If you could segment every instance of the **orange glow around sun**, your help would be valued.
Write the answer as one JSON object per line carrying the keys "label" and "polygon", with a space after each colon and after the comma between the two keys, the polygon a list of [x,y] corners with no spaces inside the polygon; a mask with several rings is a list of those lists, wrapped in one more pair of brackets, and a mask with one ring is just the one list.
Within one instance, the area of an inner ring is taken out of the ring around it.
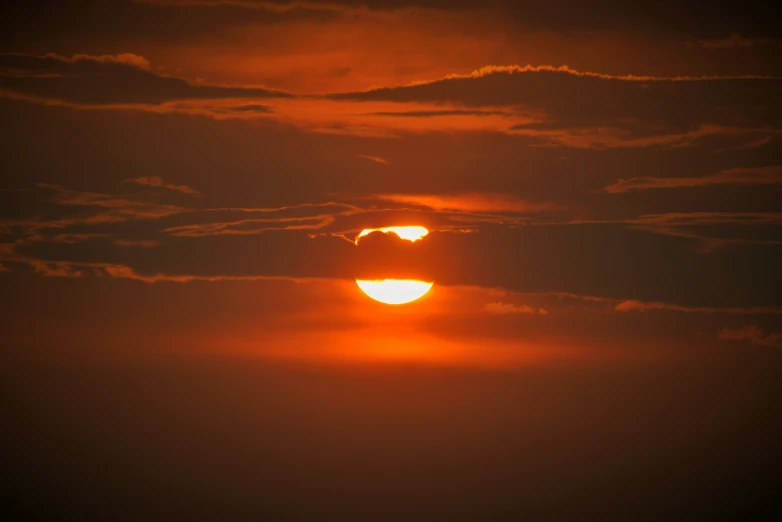
{"label": "orange glow around sun", "polygon": [[[356,280],[357,286],[368,296],[382,303],[396,305],[409,303],[422,297],[431,289],[434,283],[415,280],[385,279],[383,280]],[[393,233],[402,239],[413,242],[422,239],[430,232],[423,226],[395,226],[362,230],[356,238],[355,242],[357,245],[360,238],[374,232]]]}

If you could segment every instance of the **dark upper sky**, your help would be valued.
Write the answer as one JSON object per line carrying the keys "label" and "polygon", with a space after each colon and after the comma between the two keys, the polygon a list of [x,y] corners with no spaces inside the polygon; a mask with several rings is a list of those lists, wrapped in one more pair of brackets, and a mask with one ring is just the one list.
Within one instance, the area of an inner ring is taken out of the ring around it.
{"label": "dark upper sky", "polygon": [[[104,520],[530,520],[757,519],[776,507],[770,474],[779,469],[782,414],[774,399],[782,389],[782,15],[767,3],[435,1],[71,0],[6,3],[0,7],[0,294],[2,372],[12,495],[21,518]],[[355,286],[354,279],[406,278],[436,282],[422,300],[396,308],[372,301]],[[430,234],[416,243],[378,232],[353,242],[364,228],[424,225]]]}

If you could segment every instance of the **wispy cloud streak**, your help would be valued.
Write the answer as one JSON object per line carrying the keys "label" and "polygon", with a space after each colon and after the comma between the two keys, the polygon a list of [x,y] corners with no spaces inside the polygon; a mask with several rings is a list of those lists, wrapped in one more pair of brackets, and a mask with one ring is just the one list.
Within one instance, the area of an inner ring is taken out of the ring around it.
{"label": "wispy cloud streak", "polygon": [[606,192],[614,194],[651,189],[664,189],[718,185],[755,185],[782,184],[782,166],[774,165],[755,168],[734,168],[724,170],[712,175],[697,177],[676,177],[666,178],[652,177],[621,179],[611,185],[604,187]]}

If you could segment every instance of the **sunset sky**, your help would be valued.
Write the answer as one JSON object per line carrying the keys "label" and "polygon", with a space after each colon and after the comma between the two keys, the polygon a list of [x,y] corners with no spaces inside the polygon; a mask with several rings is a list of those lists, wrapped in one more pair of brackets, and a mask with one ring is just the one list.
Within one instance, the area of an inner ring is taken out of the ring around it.
{"label": "sunset sky", "polygon": [[[576,520],[777,520],[782,514],[778,488],[782,446],[782,11],[763,2],[708,4],[678,1],[586,2],[487,0],[29,0],[0,6],[0,372],[4,487],[18,520],[433,521]],[[430,292],[408,304],[386,305],[361,292],[356,279],[433,281]],[[413,241],[377,229],[398,226],[424,226],[429,233]]]}

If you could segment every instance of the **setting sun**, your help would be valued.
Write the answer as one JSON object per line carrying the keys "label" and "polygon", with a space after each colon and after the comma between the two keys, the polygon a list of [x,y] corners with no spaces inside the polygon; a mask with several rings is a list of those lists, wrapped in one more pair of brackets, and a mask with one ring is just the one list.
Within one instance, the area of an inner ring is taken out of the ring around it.
{"label": "setting sun", "polygon": [[[359,287],[364,293],[373,299],[386,304],[396,305],[408,303],[419,299],[431,289],[434,283],[416,280],[388,279],[381,280],[355,280]],[[399,238],[413,242],[417,241],[428,235],[429,230],[422,226],[394,226],[390,227],[366,229],[360,231],[354,242],[358,244],[359,239],[373,232],[392,233],[396,234]]]}
{"label": "setting sun", "polygon": [[384,280],[357,280],[356,282],[361,290],[367,295],[373,299],[386,304],[396,305],[408,303],[417,300],[426,294],[433,287],[433,282],[426,282],[414,280],[405,280],[388,279]]}
{"label": "setting sun", "polygon": [[373,232],[393,233],[402,239],[411,241],[413,242],[419,240],[428,235],[429,231],[423,226],[394,226],[390,227],[365,229],[360,232],[355,241],[357,245],[359,239]]}

